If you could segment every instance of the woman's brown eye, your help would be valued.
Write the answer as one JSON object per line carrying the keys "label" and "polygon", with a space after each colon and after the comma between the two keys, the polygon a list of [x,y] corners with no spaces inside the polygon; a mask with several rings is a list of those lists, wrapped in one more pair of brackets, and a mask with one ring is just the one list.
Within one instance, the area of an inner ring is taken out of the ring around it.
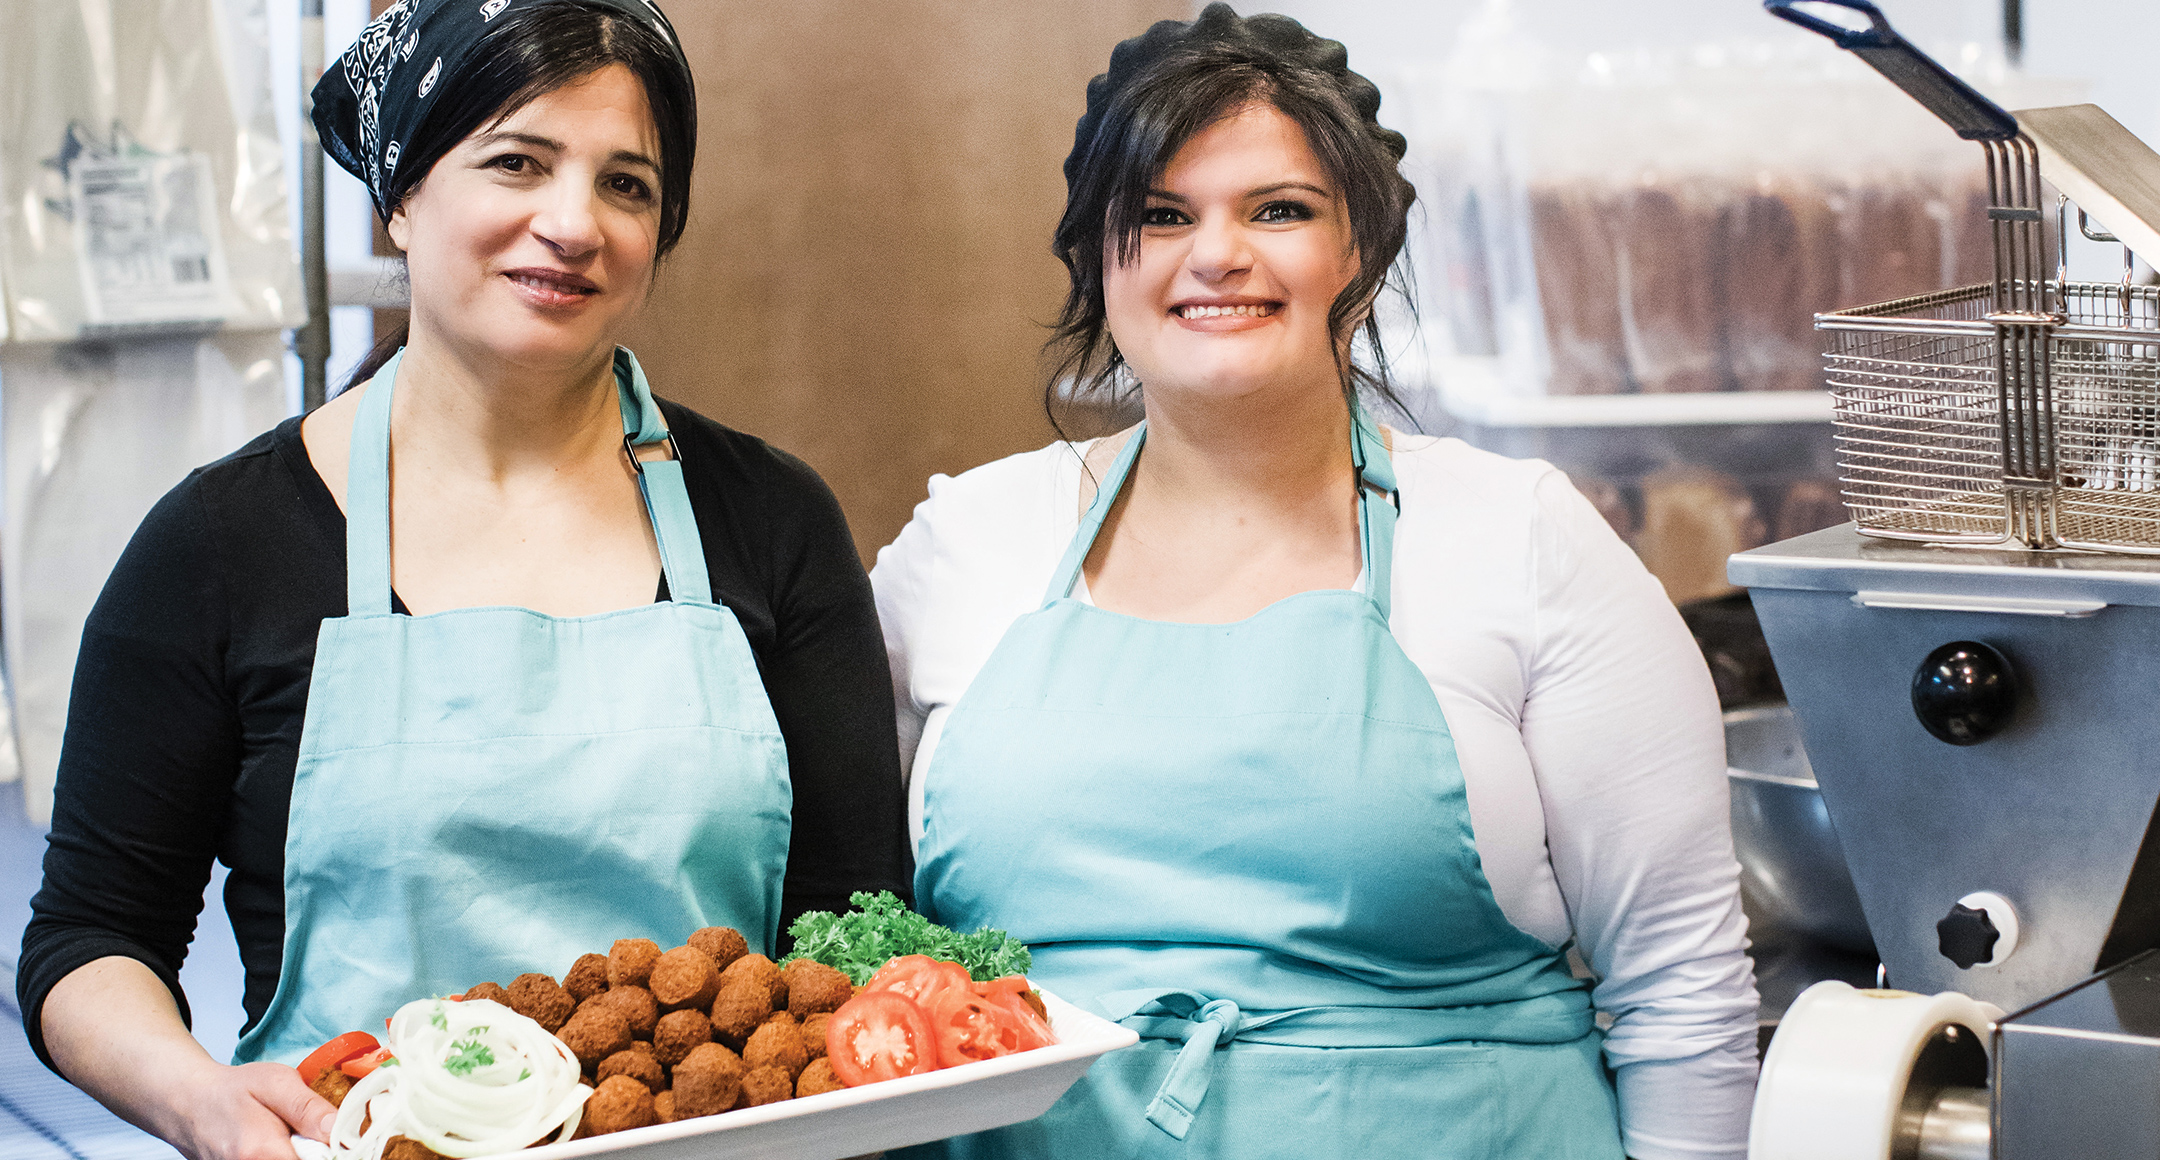
{"label": "woman's brown eye", "polygon": [[1143,212],[1143,226],[1174,226],[1184,224],[1184,215],[1176,210],[1165,207],[1150,207]]}

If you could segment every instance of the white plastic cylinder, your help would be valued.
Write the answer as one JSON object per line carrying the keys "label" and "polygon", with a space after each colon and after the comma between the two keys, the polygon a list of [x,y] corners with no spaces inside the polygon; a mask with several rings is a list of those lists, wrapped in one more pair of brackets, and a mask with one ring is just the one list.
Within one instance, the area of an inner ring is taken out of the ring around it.
{"label": "white plastic cylinder", "polygon": [[1784,1015],[1763,1065],[1750,1127],[1749,1160],[1888,1160],[1901,1102],[1920,1050],[1947,1024],[1963,1026],[1984,1045],[2002,1009],[1951,991],[1931,996],[1899,991],[1856,989],[1842,982],[1824,981],[1807,988]]}

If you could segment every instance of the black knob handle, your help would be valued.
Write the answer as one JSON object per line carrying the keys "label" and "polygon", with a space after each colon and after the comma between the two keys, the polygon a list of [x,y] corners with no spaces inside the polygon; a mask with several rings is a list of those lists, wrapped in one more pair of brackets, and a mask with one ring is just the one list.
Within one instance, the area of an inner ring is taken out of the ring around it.
{"label": "black knob handle", "polygon": [[2014,712],[2017,692],[2015,675],[2007,658],[1990,646],[1974,641],[1955,641],[1930,652],[1914,674],[1910,696],[1916,717],[1933,736],[1951,745],[1974,745],[1986,740],[2007,726]]}
{"label": "black knob handle", "polygon": [[1963,970],[1992,958],[2000,933],[1985,910],[1972,908],[1961,903],[1954,905],[1948,915],[1936,923],[1940,953]]}

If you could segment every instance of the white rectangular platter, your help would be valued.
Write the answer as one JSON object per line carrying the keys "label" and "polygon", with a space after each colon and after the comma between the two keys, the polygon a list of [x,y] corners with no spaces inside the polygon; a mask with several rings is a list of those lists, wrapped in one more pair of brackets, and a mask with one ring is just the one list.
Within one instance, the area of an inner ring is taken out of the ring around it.
{"label": "white rectangular platter", "polygon": [[1005,1126],[1041,1116],[1102,1054],[1136,1043],[1136,1033],[1041,992],[1058,1043],[1047,1047],[918,1075],[741,1110],[509,1153],[521,1160],[567,1160],[599,1156],[625,1160],[837,1160]]}

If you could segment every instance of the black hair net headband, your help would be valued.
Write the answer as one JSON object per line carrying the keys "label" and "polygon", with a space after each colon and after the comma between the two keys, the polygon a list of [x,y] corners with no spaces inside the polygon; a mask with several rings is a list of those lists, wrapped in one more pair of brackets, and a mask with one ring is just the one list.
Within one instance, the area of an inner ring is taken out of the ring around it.
{"label": "black hair net headband", "polygon": [[1087,86],[1086,110],[1076,125],[1074,147],[1063,165],[1070,196],[1077,196],[1079,179],[1107,112],[1136,81],[1173,56],[1206,54],[1264,62],[1281,61],[1330,75],[1365,124],[1366,131],[1400,162],[1408,146],[1404,136],[1380,126],[1376,119],[1382,98],[1376,85],[1348,68],[1346,48],[1339,42],[1318,37],[1291,18],[1272,14],[1241,17],[1226,3],[1210,3],[1195,21],[1158,21],[1140,36],[1121,41],[1113,51],[1108,71],[1093,78]]}
{"label": "black hair net headband", "polygon": [[[507,11],[549,2],[545,0],[400,0],[366,25],[358,39],[321,78],[314,91],[313,118],[326,153],[367,185],[379,215],[389,218],[389,191],[395,188],[402,143],[410,141],[429,111],[431,94],[440,91],[443,79],[462,71],[491,25]],[[672,28],[654,0],[586,0],[588,4],[613,9],[653,29],[671,49],[686,74],[689,68]]]}

